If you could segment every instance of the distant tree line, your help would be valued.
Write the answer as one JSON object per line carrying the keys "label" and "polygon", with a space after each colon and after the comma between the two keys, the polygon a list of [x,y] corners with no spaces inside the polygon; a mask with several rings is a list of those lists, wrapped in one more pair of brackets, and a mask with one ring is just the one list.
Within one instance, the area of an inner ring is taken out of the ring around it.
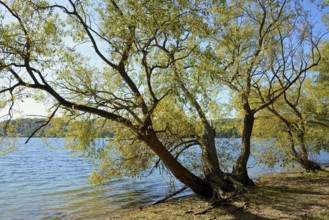
{"label": "distant tree line", "polygon": [[[6,121],[0,122],[0,136],[2,137],[6,136],[11,137],[27,137],[31,136],[33,132],[37,130],[44,121],[44,119],[38,118],[22,118],[18,119],[12,120],[8,123]],[[240,137],[240,135],[237,127],[231,124],[238,121],[237,119],[223,119],[214,121],[214,126],[218,128],[216,135],[217,138],[236,138]],[[50,122],[49,125],[42,127],[32,136],[37,137],[65,137],[64,133],[68,132],[68,126],[62,126],[58,128],[57,124]],[[109,130],[103,130],[97,137],[108,138],[114,138],[114,133]]]}

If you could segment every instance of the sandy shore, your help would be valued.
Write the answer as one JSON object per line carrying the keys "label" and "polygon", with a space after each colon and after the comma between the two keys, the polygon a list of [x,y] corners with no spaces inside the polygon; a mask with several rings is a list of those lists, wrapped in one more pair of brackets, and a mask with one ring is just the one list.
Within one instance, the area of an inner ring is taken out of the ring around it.
{"label": "sandy shore", "polygon": [[257,182],[257,187],[251,189],[235,199],[231,204],[221,205],[214,206],[206,200],[198,196],[194,195],[178,199],[174,199],[164,203],[145,207],[142,209],[125,212],[115,217],[110,217],[109,219],[184,219],[224,219],[222,220],[230,219],[302,219],[322,219],[329,220],[329,168],[325,167],[326,171],[311,173],[297,172],[276,174],[262,177]]}

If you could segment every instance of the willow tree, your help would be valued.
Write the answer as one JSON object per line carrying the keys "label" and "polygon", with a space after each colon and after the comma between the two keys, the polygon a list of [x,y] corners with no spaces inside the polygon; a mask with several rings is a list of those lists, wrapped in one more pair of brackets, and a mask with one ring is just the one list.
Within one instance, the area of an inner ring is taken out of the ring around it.
{"label": "willow tree", "polygon": [[[191,17],[189,12],[175,2],[153,1],[100,1],[94,2],[69,0],[66,4],[51,4],[46,1],[16,1],[1,1],[0,47],[1,93],[3,101],[9,105],[8,117],[12,117],[13,107],[16,101],[28,97],[51,104],[49,119],[43,124],[46,125],[58,114],[70,121],[78,120],[77,124],[73,122],[71,131],[79,138],[74,143],[76,148],[92,153],[99,159],[104,159],[103,167],[111,166],[100,170],[109,174],[120,175],[122,169],[133,169],[136,162],[142,168],[148,166],[155,154],[179,181],[185,184],[197,193],[206,196],[212,196],[214,190],[207,180],[201,178],[186,168],[171,152],[169,142],[161,138],[171,134],[169,140],[176,140],[173,135],[183,130],[187,133],[189,123],[184,123],[185,111],[175,104],[172,94],[171,82],[174,75],[170,67],[177,61],[188,57],[175,57],[168,65],[165,53],[158,46],[171,50],[176,47],[167,37],[181,35],[176,27],[182,27],[181,20],[187,23]],[[126,137],[117,149],[122,160],[117,167],[110,167],[117,164],[103,158],[112,154],[108,149],[91,148],[90,144],[95,137],[92,127],[95,121],[103,121],[104,126],[108,121],[115,122]],[[168,118],[174,120],[164,124],[161,119],[166,119],[166,113]],[[180,129],[184,124],[186,129]],[[80,124],[83,119],[86,123]]]}
{"label": "willow tree", "polygon": [[[2,18],[0,25],[0,59],[2,104],[8,104],[8,118],[12,117],[13,107],[16,101],[28,97],[51,105],[48,120],[41,126],[46,126],[57,114],[63,118],[62,123],[70,123],[68,138],[77,137],[70,143],[73,149],[81,150],[101,162],[99,173],[105,176],[135,175],[155,162],[157,157],[172,173],[179,180],[197,193],[209,197],[233,190],[242,185],[253,183],[247,175],[246,165],[250,151],[250,137],[255,113],[273,102],[297,80],[300,75],[317,62],[303,49],[316,50],[317,43],[307,31],[293,23],[301,20],[300,14],[292,15],[283,13],[286,3],[278,4],[253,2],[249,7],[249,2],[231,2],[226,4],[208,1],[122,1],[69,1],[65,4],[51,4],[43,0],[28,1],[0,1]],[[243,150],[236,164],[233,175],[225,173],[221,169],[215,144],[216,132],[208,118],[209,114],[205,98],[216,100],[215,80],[219,79],[237,91],[243,101],[241,106],[246,110]],[[192,146],[199,146],[201,151],[202,178],[182,162],[181,153]],[[107,129],[108,121],[113,122],[118,143],[101,146],[91,144],[97,135],[96,128]],[[265,99],[261,105],[250,105],[248,98],[252,90],[254,94],[262,94]],[[260,91],[266,80],[283,86],[278,91],[272,85],[265,95]],[[206,42],[215,48],[205,51]],[[303,37],[297,38],[299,31],[303,31]],[[94,179],[101,181],[100,175],[94,175]],[[254,4],[260,4],[261,12]],[[217,29],[222,23],[223,29]]]}
{"label": "willow tree", "polygon": [[320,47],[320,53],[322,58],[319,64],[315,69],[318,73],[313,79],[313,83],[308,85],[306,89],[309,93],[309,103],[307,110],[310,114],[311,117],[309,118],[308,122],[316,126],[321,126],[325,128],[329,128],[329,42],[325,41]]}
{"label": "willow tree", "polygon": [[[267,107],[267,111],[262,112],[257,127],[257,131],[258,135],[269,137],[277,137],[273,144],[279,146],[276,151],[280,150],[284,152],[284,162],[297,162],[307,171],[315,171],[321,169],[320,165],[312,159],[311,155],[319,153],[321,151],[328,151],[328,138],[327,134],[329,130],[329,123],[328,119],[329,107],[328,85],[329,80],[328,76],[329,52],[328,42],[323,42],[319,48],[319,55],[321,58],[319,64],[308,73],[304,73],[300,79],[275,102]],[[272,158],[278,160],[271,155]]]}
{"label": "willow tree", "polygon": [[[314,120],[317,114],[314,107],[319,105],[322,110],[325,110],[321,107],[328,101],[326,97],[322,96],[320,100],[312,97],[315,92],[319,89],[311,79],[309,76],[304,75],[281,97],[274,103],[268,106],[266,110],[262,111],[256,124],[256,131],[258,136],[270,138],[275,137],[270,143],[272,145],[266,147],[263,153],[263,161],[270,163],[277,162],[283,164],[294,162],[298,163],[307,171],[315,171],[321,169],[320,165],[315,161],[312,160],[311,155],[318,153],[322,150],[326,150],[328,146],[328,139],[326,133],[329,130],[325,123],[316,123]],[[277,155],[281,155],[282,158],[277,158]]]}
{"label": "willow tree", "polygon": [[[328,119],[329,107],[328,84],[329,80],[328,76],[329,52],[328,42],[324,42],[319,48],[321,59],[318,65],[307,74],[305,72],[300,79],[274,103],[268,106],[266,110],[259,115],[259,119],[256,124],[257,135],[268,138],[277,137],[272,142],[277,148],[268,147],[265,152],[264,161],[268,158],[276,162],[282,163],[297,162],[307,171],[313,171],[321,169],[320,165],[316,162],[312,160],[312,155],[324,151],[328,151],[328,135],[329,123]],[[274,152],[280,153],[283,152],[283,160],[275,157]]]}
{"label": "willow tree", "polygon": [[[181,70],[195,69],[197,57],[191,58],[199,46],[200,40],[204,35],[197,33],[206,26],[202,16],[206,10],[204,2],[172,1],[100,1],[94,2],[69,0],[66,4],[51,4],[46,1],[0,1],[2,18],[0,26],[0,58],[2,104],[7,104],[9,120],[13,115],[13,107],[16,101],[28,97],[51,105],[48,119],[41,126],[45,126],[57,116],[62,118],[56,123],[59,128],[69,123],[67,135],[71,148],[82,151],[87,156],[94,157],[96,162],[100,162],[100,168],[93,178],[97,181],[104,181],[103,176],[137,175],[154,161],[157,165],[156,156],[169,169],[176,178],[199,194],[209,197],[233,190],[240,184],[221,171],[215,145],[215,131],[207,117],[207,111],[199,103],[203,85],[211,85],[211,81],[197,81],[200,77],[192,71],[186,72]],[[201,146],[203,179],[182,163],[181,153],[192,146]],[[92,143],[98,133],[97,128],[106,130],[108,125],[114,130],[116,139],[118,143],[100,146]],[[195,81],[189,82],[182,77],[186,73],[190,74]],[[194,118],[192,112],[196,112],[198,117]]]}
{"label": "willow tree", "polygon": [[204,48],[203,52],[204,60],[202,68],[213,80],[225,85],[231,90],[233,95],[238,98],[237,109],[243,116],[243,128],[240,154],[233,167],[233,176],[246,185],[254,185],[247,173],[247,163],[250,155],[251,139],[255,117],[258,112],[272,104],[290,88],[302,75],[319,62],[319,57],[314,56],[318,49],[319,39],[313,33],[313,27],[307,13],[297,1],[284,0],[270,1],[231,1],[223,8],[217,7],[211,8],[211,14],[208,18],[212,34]]}

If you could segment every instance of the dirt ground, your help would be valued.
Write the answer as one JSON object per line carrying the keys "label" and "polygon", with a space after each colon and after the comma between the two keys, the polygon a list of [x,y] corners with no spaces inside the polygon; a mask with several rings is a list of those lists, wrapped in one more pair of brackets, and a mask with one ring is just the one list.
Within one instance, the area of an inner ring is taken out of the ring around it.
{"label": "dirt ground", "polygon": [[326,170],[315,173],[309,173],[299,172],[276,174],[260,178],[257,182],[257,187],[250,189],[241,195],[237,197],[229,204],[215,206],[203,198],[194,195],[183,198],[171,200],[167,202],[145,207],[142,209],[123,213],[119,216],[108,218],[111,219],[168,219],[203,219],[207,220],[216,219],[244,219],[248,220],[257,219],[311,219],[309,220],[322,219],[329,220],[329,168],[325,167]]}

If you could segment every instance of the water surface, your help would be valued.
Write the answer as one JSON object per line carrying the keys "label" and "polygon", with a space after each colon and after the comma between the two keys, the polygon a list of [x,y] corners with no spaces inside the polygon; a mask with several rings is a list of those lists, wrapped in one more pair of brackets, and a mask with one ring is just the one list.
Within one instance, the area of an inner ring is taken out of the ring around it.
{"label": "water surface", "polygon": [[63,148],[64,140],[59,140],[55,143],[59,149],[55,150],[44,146],[42,139],[34,138],[27,144],[23,144],[25,139],[18,140],[21,146],[21,149],[5,156],[0,156],[0,220],[21,219],[102,219],[124,210],[138,207],[138,205],[150,203],[165,196],[168,192],[169,176],[155,174],[142,179],[129,179],[113,182],[109,185],[95,188],[90,185],[87,180],[92,168],[91,164],[81,158],[70,156],[68,151]]}
{"label": "water surface", "polygon": [[[114,182],[105,186],[94,188],[86,181],[92,169],[91,164],[81,158],[70,156],[68,151],[64,149],[64,140],[60,139],[53,143],[58,149],[47,148],[41,139],[34,138],[27,144],[23,144],[25,139],[18,139],[21,149],[14,152],[6,156],[0,156],[0,220],[25,219],[104,219],[125,210],[134,209],[142,205],[148,204],[162,198],[168,194],[170,177],[156,173],[146,178],[138,179],[126,179]],[[255,160],[251,158],[249,164],[252,168],[249,169],[250,176],[256,178],[264,174],[283,170],[278,164],[273,170],[263,165],[255,165]],[[317,160],[321,162],[329,162],[328,155],[323,153],[317,156]],[[176,186],[178,189],[182,185],[176,182]],[[185,194],[191,193],[191,191],[186,191]],[[283,168],[286,172],[287,168]]]}

